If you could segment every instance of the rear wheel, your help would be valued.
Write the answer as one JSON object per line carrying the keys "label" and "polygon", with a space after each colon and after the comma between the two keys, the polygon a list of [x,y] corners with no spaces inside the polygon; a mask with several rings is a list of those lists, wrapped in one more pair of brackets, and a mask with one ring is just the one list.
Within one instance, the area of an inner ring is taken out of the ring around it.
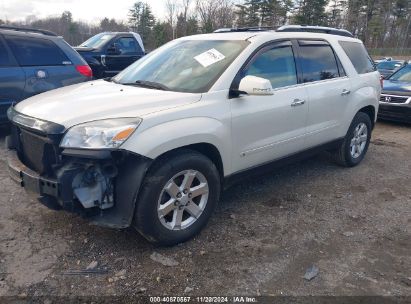
{"label": "rear wheel", "polygon": [[134,225],[139,232],[151,242],[163,245],[174,245],[185,241],[196,235],[207,223],[218,201],[220,192],[220,180],[219,173],[213,162],[203,155],[194,151],[184,150],[177,154],[171,155],[155,163],[146,178],[136,206],[135,221]]}
{"label": "rear wheel", "polygon": [[358,165],[362,161],[366,154],[368,149],[371,137],[372,128],[372,124],[370,119],[368,115],[362,112],[358,112],[354,118],[346,135],[342,144],[335,153],[335,158],[337,162],[341,165],[348,167],[352,167]]}

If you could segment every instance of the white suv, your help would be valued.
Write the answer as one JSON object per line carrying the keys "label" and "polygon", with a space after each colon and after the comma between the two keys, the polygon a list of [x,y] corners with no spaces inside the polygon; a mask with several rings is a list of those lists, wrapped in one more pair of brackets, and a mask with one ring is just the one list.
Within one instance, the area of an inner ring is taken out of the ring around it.
{"label": "white suv", "polygon": [[332,30],[330,34],[297,31],[294,27],[292,31],[224,30],[218,33],[187,37],[175,40],[149,54],[113,78],[76,85],[41,94],[18,104],[7,112],[12,123],[12,133],[7,139],[10,175],[25,188],[38,194],[42,201],[87,215],[93,223],[114,228],[134,227],[151,242],[170,246],[185,241],[198,233],[208,220],[219,199],[221,190],[227,181],[244,173],[259,171],[268,164],[279,163],[323,149],[331,151],[341,165],[352,166],[359,164],[366,154],[376,117],[381,88],[380,77],[360,40],[349,37],[345,31]]}

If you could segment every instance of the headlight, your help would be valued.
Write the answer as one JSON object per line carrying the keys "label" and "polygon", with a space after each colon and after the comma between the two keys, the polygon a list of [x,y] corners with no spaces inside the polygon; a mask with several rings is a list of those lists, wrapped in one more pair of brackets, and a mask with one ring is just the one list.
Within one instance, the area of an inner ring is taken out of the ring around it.
{"label": "headlight", "polygon": [[60,145],[63,148],[97,149],[110,149],[117,148],[128,139],[130,135],[134,132],[143,120],[139,118],[122,118],[120,119],[110,119],[90,122],[78,125],[70,128],[64,137]]}
{"label": "headlight", "polygon": [[46,134],[61,134],[65,130],[64,126],[51,122],[27,116],[16,111],[14,107],[10,107],[7,112],[7,115],[10,121],[14,123],[40,132]]}

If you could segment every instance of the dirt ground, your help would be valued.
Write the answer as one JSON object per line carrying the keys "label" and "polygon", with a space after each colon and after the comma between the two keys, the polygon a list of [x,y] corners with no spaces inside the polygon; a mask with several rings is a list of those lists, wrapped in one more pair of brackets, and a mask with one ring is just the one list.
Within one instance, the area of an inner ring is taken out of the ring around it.
{"label": "dirt ground", "polygon": [[[72,214],[50,210],[38,203],[9,179],[5,163],[0,161],[0,296],[30,296],[157,295],[293,295],[394,295],[411,296],[411,126],[378,122],[367,157],[360,166],[350,169],[342,168],[331,162],[326,154],[278,169],[274,172],[236,184],[225,191],[220,204],[206,229],[192,241],[172,248],[155,248],[132,230],[118,231],[91,226],[84,220]],[[307,268],[313,265],[319,268],[319,274],[309,282],[303,278]],[[169,259],[176,266],[165,266],[149,257],[156,252]],[[94,261],[94,274],[69,273],[86,269]],[[0,158],[4,160],[4,130],[1,135]]]}

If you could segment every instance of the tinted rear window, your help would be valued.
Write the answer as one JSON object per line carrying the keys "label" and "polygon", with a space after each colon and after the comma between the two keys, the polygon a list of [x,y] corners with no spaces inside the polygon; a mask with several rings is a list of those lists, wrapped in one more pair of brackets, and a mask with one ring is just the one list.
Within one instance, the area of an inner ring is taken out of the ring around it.
{"label": "tinted rear window", "polygon": [[21,66],[48,66],[63,65],[69,63],[70,61],[60,48],[57,47],[53,42],[48,40],[28,37],[10,36],[5,36],[5,37],[17,60]]}
{"label": "tinted rear window", "polygon": [[323,80],[336,78],[340,76],[338,68],[336,59],[334,53],[332,49],[329,45],[324,44],[322,45],[306,45],[300,46],[300,57],[303,73],[303,78],[304,82],[310,82]]}
{"label": "tinted rear window", "polygon": [[0,38],[0,67],[5,67],[14,65],[13,64],[13,62],[9,56],[9,54],[3,41]]}
{"label": "tinted rear window", "polygon": [[376,70],[375,66],[371,58],[368,54],[363,44],[355,42],[340,41],[339,43],[353,64],[358,74],[363,74],[373,72]]}

